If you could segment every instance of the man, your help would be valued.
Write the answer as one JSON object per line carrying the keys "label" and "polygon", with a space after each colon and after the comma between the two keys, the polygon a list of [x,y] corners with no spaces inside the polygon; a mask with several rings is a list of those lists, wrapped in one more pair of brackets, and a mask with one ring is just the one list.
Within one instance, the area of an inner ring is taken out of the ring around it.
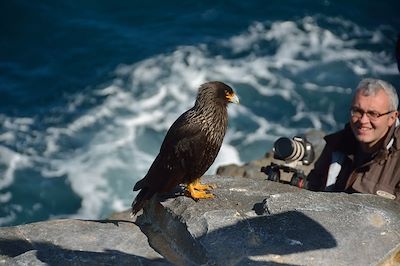
{"label": "man", "polygon": [[357,192],[374,194],[400,202],[400,130],[398,118],[398,96],[393,86],[384,81],[375,79],[364,79],[359,84],[354,95],[349,113],[350,120],[343,130],[325,137],[326,144],[319,158],[315,163],[315,167],[308,176],[308,189],[319,191],[342,191],[350,193]]}

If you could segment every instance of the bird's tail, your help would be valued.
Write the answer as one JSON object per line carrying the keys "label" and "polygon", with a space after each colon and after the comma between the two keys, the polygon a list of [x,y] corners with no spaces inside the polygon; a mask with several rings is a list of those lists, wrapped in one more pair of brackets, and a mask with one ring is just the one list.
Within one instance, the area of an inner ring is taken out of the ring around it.
{"label": "bird's tail", "polygon": [[132,203],[131,207],[132,207],[131,211],[131,215],[133,216],[142,209],[144,205],[152,196],[151,192],[150,194],[148,188],[142,188]]}

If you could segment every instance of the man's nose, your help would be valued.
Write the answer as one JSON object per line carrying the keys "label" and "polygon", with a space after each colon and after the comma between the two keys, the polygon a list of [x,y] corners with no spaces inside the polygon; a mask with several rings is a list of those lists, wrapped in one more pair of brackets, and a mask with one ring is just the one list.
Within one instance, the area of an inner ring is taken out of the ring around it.
{"label": "man's nose", "polygon": [[364,112],[361,117],[360,120],[361,122],[365,123],[370,122],[370,120],[366,112]]}

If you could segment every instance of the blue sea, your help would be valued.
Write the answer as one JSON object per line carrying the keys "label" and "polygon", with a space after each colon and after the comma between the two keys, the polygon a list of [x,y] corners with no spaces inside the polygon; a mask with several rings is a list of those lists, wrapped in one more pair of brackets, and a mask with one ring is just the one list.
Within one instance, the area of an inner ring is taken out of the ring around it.
{"label": "blue sea", "polygon": [[343,127],[348,117],[348,109],[352,92],[361,79],[367,77],[382,78],[400,89],[400,78],[395,59],[395,43],[400,30],[400,0],[364,1],[316,1],[312,0],[228,1],[209,0],[201,1],[30,1],[15,0],[0,2],[0,227],[58,218],[104,219],[113,212],[128,209],[135,195],[131,188],[146,172],[156,155],[166,132],[175,119],[194,104],[197,88],[206,81],[219,80],[231,85],[240,97],[241,105],[229,105],[229,128],[218,158],[207,173],[213,174],[219,165],[234,163],[240,164],[262,157],[279,136],[294,136],[314,128],[329,133]]}

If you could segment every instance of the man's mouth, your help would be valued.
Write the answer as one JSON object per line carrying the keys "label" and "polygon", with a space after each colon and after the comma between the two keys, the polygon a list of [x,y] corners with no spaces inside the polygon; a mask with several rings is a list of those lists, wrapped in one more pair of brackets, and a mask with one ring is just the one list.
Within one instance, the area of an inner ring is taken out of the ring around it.
{"label": "man's mouth", "polygon": [[359,127],[361,128],[357,128],[358,133],[361,134],[365,134],[372,130],[371,128],[367,127]]}

